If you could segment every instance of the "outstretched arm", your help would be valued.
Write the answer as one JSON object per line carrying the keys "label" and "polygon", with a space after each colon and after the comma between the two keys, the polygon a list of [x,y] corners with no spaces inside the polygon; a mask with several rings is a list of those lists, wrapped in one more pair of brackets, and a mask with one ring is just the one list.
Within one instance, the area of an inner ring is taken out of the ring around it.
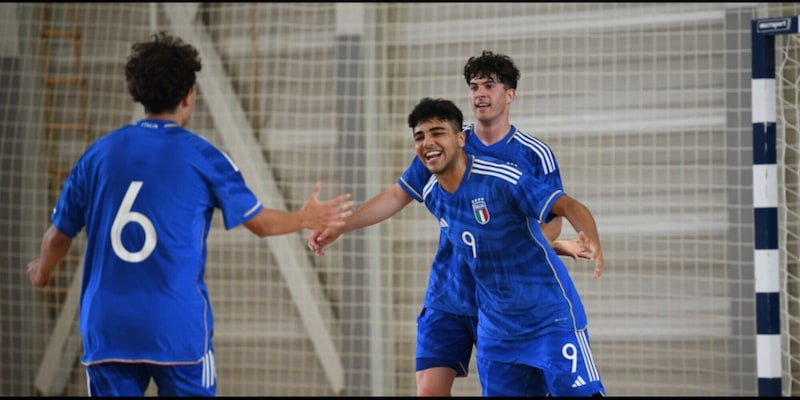
{"label": "outstretched arm", "polygon": [[252,218],[244,223],[245,227],[255,234],[262,237],[267,236],[284,234],[298,231],[304,229],[327,229],[343,225],[345,219],[352,214],[353,202],[349,201],[351,194],[343,194],[326,201],[317,200],[321,189],[321,183],[317,183],[308,199],[300,210],[294,211],[287,211],[265,208]]}
{"label": "outstretched arm", "polygon": [[599,278],[603,270],[603,254],[600,242],[599,235],[594,218],[589,210],[581,203],[567,194],[558,198],[551,209],[551,213],[564,216],[570,223],[576,231],[584,234],[585,238],[584,242],[587,250],[585,258],[595,261],[595,266],[594,277]]}
{"label": "outstretched arm", "polygon": [[27,266],[27,273],[33,285],[39,287],[43,287],[49,285],[51,269],[67,254],[73,239],[69,236],[60,231],[52,224],[45,233],[41,245],[40,256],[29,262]]}
{"label": "outstretched arm", "polygon": [[324,255],[323,247],[335,241],[341,234],[376,224],[385,220],[394,215],[401,210],[412,201],[412,197],[396,182],[394,185],[371,198],[366,202],[355,210],[341,225],[327,229],[314,230],[310,235],[308,241],[308,246],[310,250],[319,255]]}
{"label": "outstretched arm", "polygon": [[578,236],[572,239],[562,239],[551,242],[551,245],[558,255],[563,256],[567,256],[575,260],[582,258],[588,259],[590,250],[587,245],[587,235],[583,232],[579,232]]}
{"label": "outstretched arm", "polygon": [[563,221],[563,217],[557,216],[547,223],[540,223],[539,225],[542,232],[550,245],[556,252],[560,256],[568,256],[574,259],[581,258],[586,258],[586,248],[584,247],[580,237],[566,240],[559,240],[558,238],[560,235]]}
{"label": "outstretched arm", "polygon": [[557,239],[560,235],[563,221],[563,217],[557,215],[549,223],[539,223],[541,231],[551,246],[559,256],[567,256],[577,260],[579,258],[587,258],[588,249],[585,244],[586,236],[581,232],[577,237],[570,239]]}

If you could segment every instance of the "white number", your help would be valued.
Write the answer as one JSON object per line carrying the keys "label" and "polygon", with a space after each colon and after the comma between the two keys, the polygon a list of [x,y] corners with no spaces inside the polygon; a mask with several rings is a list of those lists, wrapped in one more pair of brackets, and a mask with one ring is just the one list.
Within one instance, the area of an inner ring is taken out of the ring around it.
{"label": "white number", "polygon": [[461,237],[463,242],[472,249],[472,254],[473,258],[477,258],[477,255],[475,239],[474,235],[471,232],[467,231],[463,231]]}
{"label": "white number", "polygon": [[[110,235],[113,249],[117,256],[125,261],[133,263],[140,262],[146,259],[154,251],[157,241],[157,235],[154,227],[151,221],[143,214],[131,210],[133,204],[143,183],[140,181],[132,181],[126,193],[113,222]],[[141,249],[136,252],[129,252],[122,243],[121,236],[124,226],[130,222],[137,223],[141,226],[145,234],[145,241]]]}
{"label": "white number", "polygon": [[570,372],[575,373],[577,369],[577,349],[575,345],[571,343],[566,343],[562,348],[562,356],[566,359],[572,361],[572,368]]}

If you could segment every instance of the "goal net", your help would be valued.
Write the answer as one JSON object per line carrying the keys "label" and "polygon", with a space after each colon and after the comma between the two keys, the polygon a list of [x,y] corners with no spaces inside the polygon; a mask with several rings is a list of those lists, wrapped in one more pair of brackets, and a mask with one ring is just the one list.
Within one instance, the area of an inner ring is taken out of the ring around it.
{"label": "goal net", "polygon": [[[597,220],[605,253],[605,274],[594,281],[591,262],[565,260],[587,309],[593,354],[609,396],[752,396],[758,393],[754,256],[750,88],[751,20],[800,14],[798,3],[305,3],[222,3],[0,3],[0,244],[0,393],[11,395],[86,395],[86,378],[79,360],[81,346],[76,324],[84,234],[80,235],[47,289],[33,288],[23,268],[36,255],[65,175],[89,142],[144,115],[126,92],[123,67],[131,45],[163,29],[197,46],[202,58],[197,106],[187,127],[224,150],[237,164],[266,207],[299,210],[317,181],[323,182],[322,199],[349,191],[358,205],[393,184],[415,155],[406,116],[421,97],[441,97],[455,100],[469,121],[473,116],[462,71],[465,61],[485,49],[512,56],[521,74],[510,122],[553,147],[567,192],[588,206]],[[438,226],[423,205],[413,203],[382,224],[343,235],[319,257],[307,251],[307,232],[259,239],[241,227],[226,232],[218,212],[208,240],[207,282],[214,311],[218,394],[255,396],[414,395],[416,324],[438,240]],[[798,245],[798,58],[796,34],[779,39],[779,132],[782,358],[783,395],[798,395]],[[456,379],[453,395],[478,396],[481,392],[473,356],[468,377]],[[572,227],[564,223],[562,238],[574,237]]]}
{"label": "goal net", "polygon": [[800,56],[800,34],[782,35],[776,37],[776,89],[777,142],[778,190],[780,269],[781,347],[783,390],[783,395],[795,395],[800,393],[800,225],[800,124]]}

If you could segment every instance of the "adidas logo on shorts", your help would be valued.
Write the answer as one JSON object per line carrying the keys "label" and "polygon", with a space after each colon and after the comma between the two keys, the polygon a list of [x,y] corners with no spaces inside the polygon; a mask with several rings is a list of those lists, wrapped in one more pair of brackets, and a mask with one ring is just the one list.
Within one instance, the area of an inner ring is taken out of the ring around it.
{"label": "adidas logo on shorts", "polygon": [[572,388],[576,388],[582,386],[586,384],[586,381],[580,376],[579,375],[572,385]]}

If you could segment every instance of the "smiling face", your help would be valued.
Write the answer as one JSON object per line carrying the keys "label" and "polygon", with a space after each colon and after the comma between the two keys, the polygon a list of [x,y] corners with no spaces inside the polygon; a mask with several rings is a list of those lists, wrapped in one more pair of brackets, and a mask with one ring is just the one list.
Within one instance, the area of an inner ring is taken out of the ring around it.
{"label": "smiling face", "polygon": [[475,118],[481,123],[487,125],[491,125],[491,122],[499,119],[504,120],[508,119],[510,105],[515,97],[515,89],[511,88],[507,88],[494,76],[488,77],[475,77],[471,79],[468,86],[470,91],[471,104]]}
{"label": "smiling face", "polygon": [[462,130],[456,130],[452,123],[436,118],[422,121],[414,127],[413,134],[416,154],[426,167],[434,174],[438,176],[446,174],[452,171],[462,155],[465,142],[465,136]]}

